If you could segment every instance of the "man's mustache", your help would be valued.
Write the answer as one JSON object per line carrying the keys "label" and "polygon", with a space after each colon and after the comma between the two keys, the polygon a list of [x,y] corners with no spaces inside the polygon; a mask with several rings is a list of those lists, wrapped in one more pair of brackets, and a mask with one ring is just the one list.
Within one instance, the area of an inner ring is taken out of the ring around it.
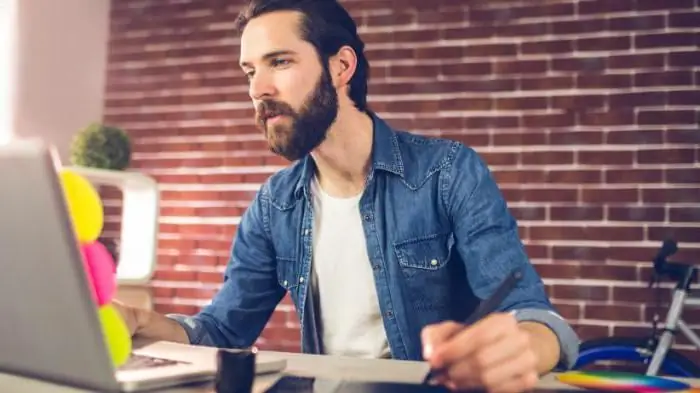
{"label": "man's mustache", "polygon": [[269,100],[271,101],[264,101],[259,104],[257,110],[256,110],[259,121],[264,122],[268,119],[275,116],[281,115],[285,115],[295,117],[297,113],[287,104],[282,102]]}

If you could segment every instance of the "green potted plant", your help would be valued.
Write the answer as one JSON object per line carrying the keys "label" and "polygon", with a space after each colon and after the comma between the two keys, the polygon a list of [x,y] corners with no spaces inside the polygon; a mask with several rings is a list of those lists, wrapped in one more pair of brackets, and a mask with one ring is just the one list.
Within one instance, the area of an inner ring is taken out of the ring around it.
{"label": "green potted plant", "polygon": [[[72,142],[70,152],[70,157],[72,165],[114,171],[122,171],[128,168],[131,160],[131,142],[127,133],[120,128],[97,123],[92,123],[77,133]],[[107,248],[115,262],[115,269],[119,258],[119,244],[113,239],[101,236],[98,240]]]}
{"label": "green potted plant", "polygon": [[70,154],[71,161],[73,165],[109,170],[124,170],[130,165],[132,148],[130,139],[128,135],[123,129],[98,123],[93,123],[88,126],[77,133],[72,141]]}

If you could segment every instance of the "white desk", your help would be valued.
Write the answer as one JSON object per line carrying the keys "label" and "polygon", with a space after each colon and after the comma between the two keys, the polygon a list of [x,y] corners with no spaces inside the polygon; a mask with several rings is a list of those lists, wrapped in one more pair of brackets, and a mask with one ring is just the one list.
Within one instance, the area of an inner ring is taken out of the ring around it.
{"label": "white desk", "polygon": [[[427,371],[426,363],[386,360],[366,360],[313,355],[272,352],[265,352],[265,356],[272,356],[287,359],[287,367],[283,373],[263,375],[257,378],[253,389],[255,393],[261,393],[274,384],[281,375],[288,374],[334,379],[385,381],[419,383]],[[0,373],[0,393],[81,393],[86,391],[51,384]],[[156,391],[171,393],[214,393],[213,383],[184,388],[174,388]],[[545,389],[571,388],[557,381],[554,374],[545,375],[540,381],[538,386]],[[688,380],[694,387],[700,387],[700,380]]]}

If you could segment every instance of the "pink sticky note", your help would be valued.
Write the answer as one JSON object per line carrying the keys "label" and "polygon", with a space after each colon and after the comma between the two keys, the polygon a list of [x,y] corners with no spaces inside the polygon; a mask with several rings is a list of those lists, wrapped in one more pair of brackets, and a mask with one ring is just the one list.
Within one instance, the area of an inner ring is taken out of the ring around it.
{"label": "pink sticky note", "polygon": [[99,306],[109,303],[114,295],[116,288],[116,278],[114,262],[109,252],[101,242],[95,241],[90,243],[81,245],[81,249],[91,285],[93,290],[93,294]]}

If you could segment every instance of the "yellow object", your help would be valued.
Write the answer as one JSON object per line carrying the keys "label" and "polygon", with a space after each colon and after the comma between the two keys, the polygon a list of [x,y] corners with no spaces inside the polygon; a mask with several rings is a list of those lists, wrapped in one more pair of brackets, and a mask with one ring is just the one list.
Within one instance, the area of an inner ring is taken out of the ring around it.
{"label": "yellow object", "polygon": [[82,243],[88,243],[96,241],[102,231],[104,222],[104,212],[102,202],[100,196],[90,182],[83,177],[69,170],[62,170],[60,173],[60,178],[69,212],[78,241]]}
{"label": "yellow object", "polygon": [[109,303],[99,308],[99,316],[102,328],[102,332],[113,363],[115,367],[121,366],[129,359],[132,348],[132,342],[130,334],[126,325],[118,311]]}

